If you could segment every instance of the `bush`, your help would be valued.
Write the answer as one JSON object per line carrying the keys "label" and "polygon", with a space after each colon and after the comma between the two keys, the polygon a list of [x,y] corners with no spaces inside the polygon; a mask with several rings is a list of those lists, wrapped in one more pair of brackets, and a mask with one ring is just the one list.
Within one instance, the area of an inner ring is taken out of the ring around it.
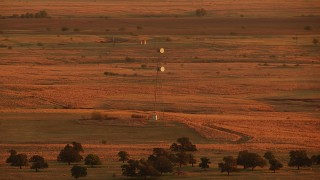
{"label": "bush", "polygon": [[133,114],[132,113],[131,118],[138,118],[136,119],[146,118],[146,116],[137,114]]}
{"label": "bush", "polygon": [[126,62],[134,62],[135,60],[135,59],[127,56],[125,59]]}
{"label": "bush", "polygon": [[314,38],[312,42],[313,42],[314,45],[317,45],[319,42],[319,40],[315,38]]}
{"label": "bush", "polygon": [[118,73],[108,72],[104,72],[104,75],[109,76],[118,76],[119,74]]}
{"label": "bush", "polygon": [[63,27],[62,26],[61,31],[68,31],[70,29],[67,27]]}
{"label": "bush", "polygon": [[103,118],[103,114],[100,112],[92,112],[91,115],[91,119],[94,120],[102,120]]}
{"label": "bush", "polygon": [[309,31],[313,29],[313,27],[309,25],[308,25],[304,27],[304,31],[305,30]]}
{"label": "bush", "polygon": [[207,13],[205,9],[203,8],[199,8],[201,9],[197,9],[196,12],[196,16],[201,17],[206,15]]}

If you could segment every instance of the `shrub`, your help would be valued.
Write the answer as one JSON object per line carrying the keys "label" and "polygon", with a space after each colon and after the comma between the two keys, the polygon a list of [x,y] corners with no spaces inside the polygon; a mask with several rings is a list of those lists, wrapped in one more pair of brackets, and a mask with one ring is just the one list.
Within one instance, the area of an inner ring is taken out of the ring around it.
{"label": "shrub", "polygon": [[201,9],[197,9],[195,13],[196,13],[196,16],[201,17],[206,15],[207,13],[205,9],[203,8],[199,8]]}
{"label": "shrub", "polygon": [[94,120],[102,120],[103,118],[103,114],[100,112],[94,111],[96,112],[92,112],[91,115],[91,119]]}
{"label": "shrub", "polygon": [[138,118],[136,119],[146,118],[146,116],[144,115],[137,114],[133,114],[132,113],[131,118]]}
{"label": "shrub", "polygon": [[62,26],[61,31],[68,31],[70,29],[67,27],[63,27]]}
{"label": "shrub", "polygon": [[308,25],[304,27],[304,30],[309,31],[313,29],[313,27],[309,25]]}
{"label": "shrub", "polygon": [[104,72],[104,75],[109,76],[118,76],[119,74],[118,73],[108,72]]}
{"label": "shrub", "polygon": [[127,56],[125,59],[126,62],[134,62],[135,60],[135,59]]}

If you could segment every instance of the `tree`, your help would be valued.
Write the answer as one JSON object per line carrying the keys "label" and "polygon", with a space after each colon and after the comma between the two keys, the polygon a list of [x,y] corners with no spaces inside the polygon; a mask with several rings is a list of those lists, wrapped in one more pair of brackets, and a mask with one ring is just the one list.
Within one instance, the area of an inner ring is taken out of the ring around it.
{"label": "tree", "polygon": [[131,177],[135,177],[137,176],[137,172],[138,164],[139,162],[135,160],[128,160],[127,163],[129,164],[125,164],[121,166],[122,172],[123,175],[126,176]]}
{"label": "tree", "polygon": [[148,157],[148,161],[152,160],[156,160],[157,158],[158,157],[163,156],[167,158],[172,162],[174,163],[178,161],[177,160],[176,155],[169,151],[163,148],[153,148],[153,154]]}
{"label": "tree", "polygon": [[11,166],[19,166],[21,170],[22,166],[27,166],[28,164],[28,159],[26,154],[17,154],[13,159],[12,163],[11,161]]}
{"label": "tree", "polygon": [[312,42],[313,42],[314,45],[317,45],[319,42],[319,40],[315,38],[314,38]]}
{"label": "tree", "polygon": [[246,150],[244,151],[240,151],[238,155],[237,162],[238,165],[243,165],[244,167],[244,169],[251,168],[252,170],[253,171],[255,167],[259,166],[260,167],[264,167],[266,165],[266,161],[259,155],[255,153],[251,153]]}
{"label": "tree", "polygon": [[248,157],[248,153],[250,153],[246,150],[242,151],[241,150],[238,154],[237,161],[237,165],[243,165],[245,170],[246,169],[248,168],[248,163],[247,161]]}
{"label": "tree", "polygon": [[209,164],[211,164],[210,159],[206,158],[207,157],[203,157],[199,160],[201,160],[201,163],[199,163],[199,167],[205,170],[208,168],[209,168]]}
{"label": "tree", "polygon": [[152,160],[148,159],[148,163],[149,161],[154,167],[154,168],[162,174],[163,173],[168,173],[173,172],[173,169],[174,165],[172,161],[165,156],[158,156],[160,157],[156,157],[156,159]]}
{"label": "tree", "polygon": [[184,152],[179,152],[176,154],[177,160],[177,161],[179,164],[180,169],[182,165],[188,165],[186,164],[190,161],[189,160],[190,155]]}
{"label": "tree", "polygon": [[153,177],[158,176],[162,175],[161,174],[160,172],[155,169],[152,165],[152,164],[147,161],[143,159],[141,159],[138,163],[137,170],[138,168],[138,171],[137,175],[143,177],[145,177],[145,179],[149,176]]}
{"label": "tree", "polygon": [[8,152],[10,153],[10,156],[7,158],[6,163],[13,163],[14,160],[17,154],[17,151],[13,150],[9,150]]}
{"label": "tree", "polygon": [[42,157],[38,155],[35,155],[31,157],[29,161],[30,162],[32,162],[31,169],[35,169],[36,171],[37,173],[39,168],[40,169],[48,168],[48,163],[44,161],[46,160]]}
{"label": "tree", "polygon": [[95,165],[100,165],[102,164],[99,157],[97,155],[93,154],[88,154],[85,159],[85,165],[90,165],[92,167]]}
{"label": "tree", "polygon": [[197,9],[195,13],[196,13],[196,16],[201,17],[206,15],[207,13],[205,9],[203,8],[199,8],[201,9]]}
{"label": "tree", "polygon": [[319,165],[320,163],[320,155],[313,155],[311,158],[311,160],[312,164]]}
{"label": "tree", "polygon": [[137,160],[132,160],[132,159],[127,161],[127,164],[125,164],[121,166],[122,170],[122,174],[125,176],[132,177],[144,177],[145,179],[149,176],[153,177],[155,176],[159,176],[161,175],[159,171],[149,162],[143,159]]}
{"label": "tree", "polygon": [[312,162],[311,161],[307,155],[306,151],[302,150],[297,150],[293,151],[290,151],[290,159],[288,165],[288,166],[293,167],[297,166],[298,171],[299,170],[301,166],[302,167],[307,167],[311,166]]}
{"label": "tree", "polygon": [[81,144],[79,143],[74,142],[71,144],[73,144],[72,146],[68,144],[61,150],[57,158],[57,161],[60,162],[67,162],[70,166],[71,162],[80,162],[83,158],[80,154],[80,152],[84,152]]}
{"label": "tree", "polygon": [[75,151],[81,153],[79,152],[84,152],[84,150],[81,144],[82,143],[72,142],[73,148]]}
{"label": "tree", "polygon": [[264,158],[270,161],[270,160],[275,159],[275,157],[271,151],[267,151],[264,155]]}
{"label": "tree", "polygon": [[178,145],[177,143],[173,143],[170,147],[170,150],[177,152],[182,151],[197,151],[196,146],[192,144],[192,143],[189,138],[185,137],[182,137],[177,139]]}
{"label": "tree", "polygon": [[197,161],[194,157],[194,155],[193,154],[189,154],[189,164],[193,165],[191,166],[194,167],[194,165]]}
{"label": "tree", "polygon": [[229,173],[228,174],[229,177],[230,172],[234,172],[237,171],[237,159],[233,158],[235,157],[229,156],[227,156],[223,158],[224,163],[219,163],[218,165],[222,173],[225,172]]}
{"label": "tree", "polygon": [[73,177],[77,180],[79,177],[83,177],[87,176],[87,168],[85,167],[80,166],[76,165],[75,165],[71,168],[71,173]]}
{"label": "tree", "polygon": [[118,152],[119,160],[120,161],[124,162],[123,163],[128,160],[129,160],[129,154],[125,151],[120,151]]}
{"label": "tree", "polygon": [[279,161],[276,159],[270,159],[269,162],[270,166],[269,170],[273,170],[275,174],[276,169],[277,170],[278,170],[283,167],[283,164]]}

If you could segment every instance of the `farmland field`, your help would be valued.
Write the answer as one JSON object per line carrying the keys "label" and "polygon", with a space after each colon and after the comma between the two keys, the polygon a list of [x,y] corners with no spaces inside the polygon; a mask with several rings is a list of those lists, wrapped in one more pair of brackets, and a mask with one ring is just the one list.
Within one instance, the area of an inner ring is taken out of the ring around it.
{"label": "farmland field", "polygon": [[[69,166],[56,161],[58,153],[66,144],[74,141],[82,143],[85,151],[83,155],[94,153],[99,155],[103,163],[101,167],[88,169],[88,176],[82,179],[123,179],[117,153],[125,149],[134,159],[147,158],[155,147],[167,148],[180,137],[189,137],[199,150],[195,153],[196,159],[207,155],[212,161],[209,170],[204,171],[199,168],[186,166],[180,169],[184,174],[165,174],[159,179],[229,179],[318,179],[320,175],[320,166],[303,168],[299,171],[288,165],[290,150],[306,150],[309,156],[320,153],[320,43],[315,41],[320,39],[320,3],[315,0],[278,1],[272,0],[262,2],[257,0],[236,1],[232,0],[218,1],[204,0],[152,1],[70,0],[66,1],[58,0],[0,0],[0,179],[72,179]],[[262,154],[268,150],[274,151],[285,167],[274,174],[267,167],[233,173],[229,177],[219,172],[217,164],[227,155],[237,156],[240,150],[248,150]],[[26,167],[21,170],[5,163],[10,148],[31,156],[37,154],[44,156],[49,161],[49,168],[37,173]],[[50,18],[21,18],[13,16],[28,13],[35,13],[45,9]],[[204,7],[208,14],[203,17],[195,17],[195,9]],[[93,113],[99,113],[107,117],[102,120],[91,119]],[[159,121],[150,120],[154,110],[158,115]],[[158,65],[166,67],[164,72],[155,71]],[[157,90],[157,103],[154,102],[155,86]],[[159,48],[165,48],[164,54],[158,52]]]}

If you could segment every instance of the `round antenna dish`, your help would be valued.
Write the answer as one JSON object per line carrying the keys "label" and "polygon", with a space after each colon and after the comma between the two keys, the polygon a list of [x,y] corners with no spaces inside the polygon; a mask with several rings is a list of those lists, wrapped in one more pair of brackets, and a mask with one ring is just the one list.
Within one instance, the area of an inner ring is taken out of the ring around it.
{"label": "round antenna dish", "polygon": [[165,48],[160,48],[159,51],[162,55],[163,54],[165,50],[163,49]]}
{"label": "round antenna dish", "polygon": [[165,71],[165,67],[161,66],[160,69],[161,72],[164,72]]}

